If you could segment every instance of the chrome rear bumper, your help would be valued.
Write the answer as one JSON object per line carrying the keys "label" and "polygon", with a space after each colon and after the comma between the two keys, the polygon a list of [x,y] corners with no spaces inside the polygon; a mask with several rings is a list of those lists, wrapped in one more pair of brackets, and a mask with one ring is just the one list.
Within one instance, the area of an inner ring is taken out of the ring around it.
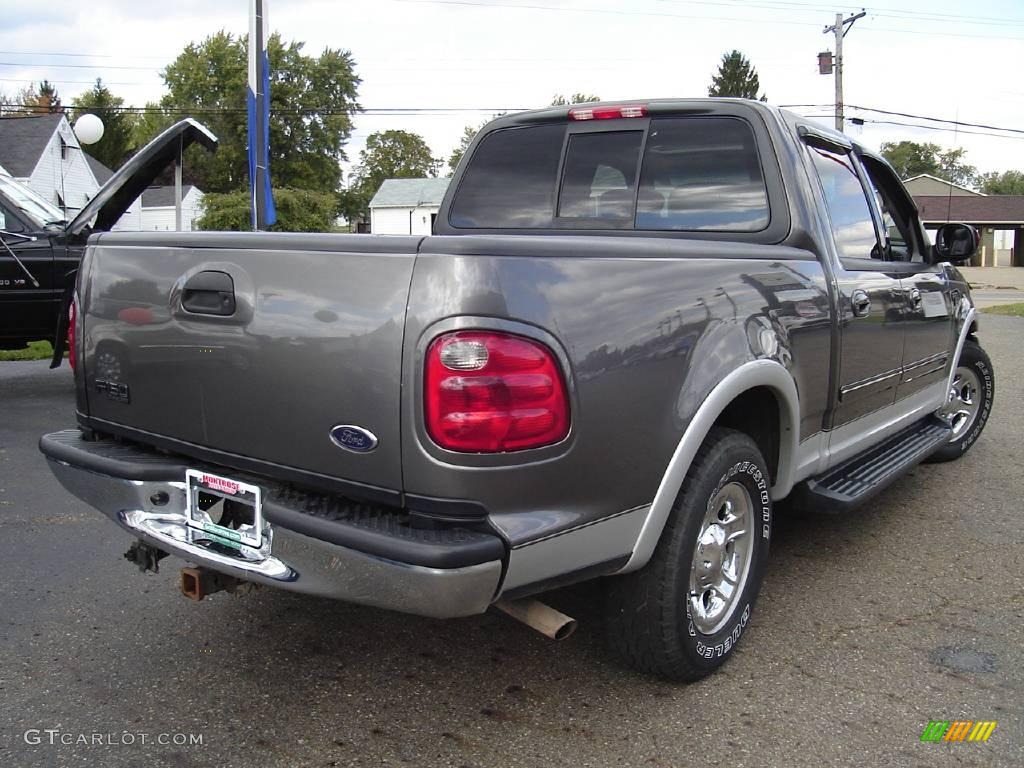
{"label": "chrome rear bumper", "polygon": [[216,551],[195,542],[200,534],[186,524],[185,481],[132,480],[105,474],[48,456],[48,464],[59,481],[70,493],[103,512],[130,533],[153,546],[195,564],[244,580],[304,593],[430,617],[447,618],[484,613],[495,597],[502,575],[502,562],[498,560],[454,568],[436,568],[399,562],[321,540],[275,524],[267,524],[260,549],[241,545],[236,552],[224,549]]}

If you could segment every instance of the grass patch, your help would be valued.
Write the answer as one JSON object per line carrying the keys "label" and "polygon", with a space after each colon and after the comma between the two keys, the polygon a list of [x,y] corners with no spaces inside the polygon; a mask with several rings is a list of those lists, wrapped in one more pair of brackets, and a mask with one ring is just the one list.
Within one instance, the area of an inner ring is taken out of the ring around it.
{"label": "grass patch", "polygon": [[1024,302],[1013,303],[993,306],[981,309],[981,312],[985,313],[1018,317],[1024,317]]}
{"label": "grass patch", "polygon": [[0,350],[0,361],[37,360],[48,360],[52,358],[53,352],[53,348],[51,343],[46,341],[29,342],[27,347],[21,349],[11,350]]}

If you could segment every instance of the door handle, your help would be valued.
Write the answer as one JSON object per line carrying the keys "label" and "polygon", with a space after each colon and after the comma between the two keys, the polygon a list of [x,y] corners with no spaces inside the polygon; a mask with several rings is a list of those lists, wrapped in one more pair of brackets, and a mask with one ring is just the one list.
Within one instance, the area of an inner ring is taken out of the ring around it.
{"label": "door handle", "polygon": [[865,317],[870,313],[871,301],[869,296],[865,290],[858,289],[853,292],[851,299],[852,309],[854,316],[859,317]]}
{"label": "door handle", "polygon": [[185,310],[192,313],[219,316],[230,316],[235,313],[236,305],[233,280],[230,275],[224,272],[211,270],[197,273],[186,282],[182,294],[182,305]]}
{"label": "door handle", "polygon": [[909,298],[912,308],[916,310],[921,306],[922,300],[922,295],[920,290],[916,287],[909,290]]}

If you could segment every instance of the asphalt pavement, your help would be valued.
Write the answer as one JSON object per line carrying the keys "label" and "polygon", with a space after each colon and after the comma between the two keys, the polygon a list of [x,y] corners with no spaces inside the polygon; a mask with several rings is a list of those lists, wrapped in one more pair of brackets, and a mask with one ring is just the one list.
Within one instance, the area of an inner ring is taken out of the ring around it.
{"label": "asphalt pavement", "polygon": [[[68,370],[48,371],[44,363],[0,363],[0,766],[490,766],[1015,766],[1024,765],[1024,479],[1021,469],[1023,319],[982,316],[982,341],[994,360],[998,383],[995,410],[981,441],[958,463],[921,466],[867,509],[839,518],[779,511],[771,564],[753,622],[731,662],[710,678],[693,685],[671,685],[619,667],[602,647],[598,585],[587,585],[553,593],[549,602],[579,618],[582,626],[572,638],[557,644],[499,614],[437,622],[265,589],[239,598],[221,593],[197,604],[182,597],[176,587],[178,562],[164,560],[159,575],[143,574],[121,557],[131,540],[105,518],[62,491],[35,447],[40,434],[73,424],[73,398]],[[921,743],[922,730],[933,720],[994,720],[998,723],[987,743]]]}

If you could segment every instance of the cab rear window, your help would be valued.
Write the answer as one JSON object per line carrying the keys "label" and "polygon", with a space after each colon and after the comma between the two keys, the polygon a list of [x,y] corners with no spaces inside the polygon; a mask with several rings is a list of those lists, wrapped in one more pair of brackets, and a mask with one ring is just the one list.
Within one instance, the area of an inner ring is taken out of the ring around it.
{"label": "cab rear window", "polygon": [[474,229],[623,229],[680,231],[757,232],[766,228],[770,220],[768,196],[753,132],[748,123],[735,117],[701,117],[653,118],[645,129],[575,132],[565,141],[566,124],[558,124],[499,130],[486,137],[472,157],[452,205],[449,221],[453,227]]}
{"label": "cab rear window", "polygon": [[471,163],[459,187],[448,219],[452,226],[460,228],[546,228],[552,225],[555,203],[555,190],[559,163],[566,126],[560,124],[498,130],[485,138],[473,155]]}

